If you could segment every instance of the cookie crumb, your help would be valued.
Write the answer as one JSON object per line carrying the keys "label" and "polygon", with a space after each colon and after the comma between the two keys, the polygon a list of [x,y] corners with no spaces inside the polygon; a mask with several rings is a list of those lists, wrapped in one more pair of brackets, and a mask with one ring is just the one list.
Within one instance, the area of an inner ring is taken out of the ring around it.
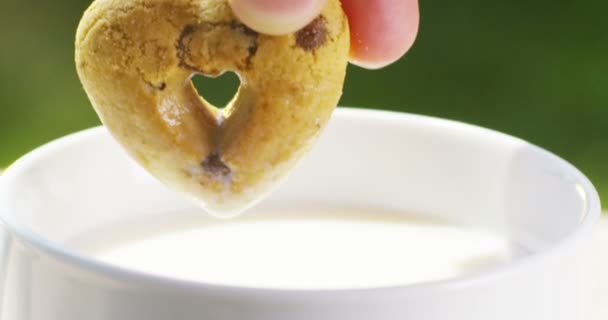
{"label": "cookie crumb", "polygon": [[303,49],[307,51],[313,51],[323,45],[327,40],[327,21],[321,16],[319,16],[308,25],[299,31],[295,34],[296,40],[296,44]]}
{"label": "cookie crumb", "polygon": [[202,165],[205,170],[212,175],[218,177],[223,177],[227,176],[231,173],[231,169],[223,162],[219,154],[215,153],[210,153],[207,157],[203,162]]}

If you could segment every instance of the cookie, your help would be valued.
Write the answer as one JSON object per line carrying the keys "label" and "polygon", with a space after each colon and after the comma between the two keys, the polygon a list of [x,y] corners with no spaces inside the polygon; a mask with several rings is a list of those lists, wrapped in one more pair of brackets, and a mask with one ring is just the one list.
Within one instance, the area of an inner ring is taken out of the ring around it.
{"label": "cookie", "polygon": [[[115,138],[142,167],[171,188],[188,196],[212,213],[225,216],[238,213],[259,200],[281,181],[313,144],[328,121],[341,95],[347,64],[349,45],[348,23],[338,0],[329,0],[319,17],[298,32],[282,36],[271,36],[255,33],[237,20],[226,0],[96,0],[86,11],[78,28],[76,40],[76,66],[82,84],[101,120]],[[212,105],[199,96],[191,81],[194,74],[216,77],[227,71],[236,73],[242,81],[238,91],[230,103],[222,109]]]}

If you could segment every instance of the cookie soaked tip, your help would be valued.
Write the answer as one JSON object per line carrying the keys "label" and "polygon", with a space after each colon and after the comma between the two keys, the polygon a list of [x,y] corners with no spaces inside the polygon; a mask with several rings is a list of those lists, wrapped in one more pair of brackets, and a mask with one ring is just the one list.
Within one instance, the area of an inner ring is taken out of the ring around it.
{"label": "cookie soaked tip", "polygon": [[229,0],[235,15],[246,25],[250,28],[258,32],[271,35],[281,35],[294,32],[302,28],[307,25],[319,15],[327,0]]}

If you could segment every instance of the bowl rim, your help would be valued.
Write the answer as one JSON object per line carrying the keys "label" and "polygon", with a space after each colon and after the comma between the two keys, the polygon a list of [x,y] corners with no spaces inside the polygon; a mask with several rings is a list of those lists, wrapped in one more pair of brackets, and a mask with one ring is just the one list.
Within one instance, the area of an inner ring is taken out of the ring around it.
{"label": "bowl rim", "polygon": [[[402,122],[413,121],[432,126],[438,126],[460,130],[472,130],[497,139],[505,139],[522,143],[544,154],[574,177],[581,186],[586,197],[585,212],[577,227],[566,236],[542,250],[505,264],[478,273],[437,280],[400,285],[341,288],[329,288],[309,289],[242,286],[217,284],[146,273],[106,263],[64,248],[57,243],[48,240],[24,226],[14,221],[0,210],[0,227],[20,241],[53,260],[64,263],[76,269],[93,273],[123,283],[153,285],[196,293],[209,291],[258,295],[318,295],[374,293],[381,291],[397,291],[417,294],[424,291],[460,289],[491,281],[538,265],[581,241],[592,233],[593,228],[601,215],[601,206],[598,193],[588,178],[574,166],[552,153],[516,137],[490,129],[462,122],[427,116],[393,111],[338,107],[333,117]],[[102,125],[73,133],[47,143],[26,154],[8,167],[0,177],[0,191],[10,185],[12,180],[18,177],[20,172],[38,159],[63,148],[99,135],[108,134]]]}

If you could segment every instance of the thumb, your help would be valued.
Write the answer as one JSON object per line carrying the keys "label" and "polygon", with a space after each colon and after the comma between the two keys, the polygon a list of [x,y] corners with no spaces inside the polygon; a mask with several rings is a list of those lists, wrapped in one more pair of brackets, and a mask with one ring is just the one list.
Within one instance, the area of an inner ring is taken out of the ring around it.
{"label": "thumb", "polygon": [[315,17],[319,15],[323,7],[327,0],[228,0],[231,6],[235,15],[246,25],[250,28],[258,32],[271,35],[280,35],[294,32],[302,28],[312,21]]}

